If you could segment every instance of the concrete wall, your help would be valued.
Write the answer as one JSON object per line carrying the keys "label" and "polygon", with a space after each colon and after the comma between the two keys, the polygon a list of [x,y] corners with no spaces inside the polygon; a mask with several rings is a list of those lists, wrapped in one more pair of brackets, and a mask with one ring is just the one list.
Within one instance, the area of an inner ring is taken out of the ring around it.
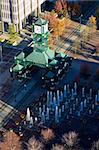
{"label": "concrete wall", "polygon": [[[5,0],[7,1],[3,0],[0,0],[0,9],[1,7],[0,11],[2,24],[4,26],[4,23],[9,23],[7,24],[13,23],[15,26],[16,31],[19,32],[17,31],[22,29],[22,21],[35,10],[37,16],[37,10],[36,12],[37,6],[37,0]],[[39,2],[39,13],[41,10],[41,4],[47,0],[38,0]],[[4,29],[4,28],[3,26],[3,31]]]}

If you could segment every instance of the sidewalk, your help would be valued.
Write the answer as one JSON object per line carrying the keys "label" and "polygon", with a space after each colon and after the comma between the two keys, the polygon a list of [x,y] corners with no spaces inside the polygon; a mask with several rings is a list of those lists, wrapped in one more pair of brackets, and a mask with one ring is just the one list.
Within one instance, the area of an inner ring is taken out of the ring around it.
{"label": "sidewalk", "polygon": [[[11,113],[14,109],[16,112],[16,108],[19,109],[19,107],[22,107],[23,110],[23,102],[25,106],[25,103],[27,103],[27,99],[29,104],[29,101],[33,100],[31,96],[31,94],[33,94],[35,95],[35,93],[33,89],[31,88],[35,88],[36,83],[40,80],[41,74],[45,72],[42,71],[44,70],[40,71],[39,70],[38,74],[37,74],[32,78],[31,82],[28,82],[26,89],[23,85],[20,89],[20,90],[17,91],[16,96],[14,96],[14,93],[10,93],[13,95],[9,95],[11,96],[7,99],[7,102],[3,102],[2,101],[1,99],[0,105],[1,105],[0,107],[2,107],[2,110],[0,116],[0,121],[3,121],[4,122],[8,120],[10,116],[11,119],[12,113]],[[8,109],[7,113],[6,111],[5,113],[5,109]],[[37,95],[39,93],[36,93],[36,97]],[[3,105],[1,104],[3,103]],[[4,106],[4,110],[3,108]],[[32,92],[33,90],[33,93]],[[9,107],[10,106],[12,107]]]}
{"label": "sidewalk", "polygon": [[0,87],[4,84],[5,84],[7,80],[8,80],[10,76],[9,69],[7,70],[6,71],[2,73],[0,71]]}
{"label": "sidewalk", "polygon": [[[17,41],[14,41],[18,43],[14,45],[13,45],[5,43],[2,45],[6,48],[9,48],[14,49],[23,50],[25,47],[26,49],[26,47],[30,42],[32,38],[31,38],[28,40],[27,38],[23,38],[19,36],[18,37]],[[0,39],[5,40],[9,40],[8,34],[4,33],[0,35]],[[16,40],[15,38],[14,40]]]}

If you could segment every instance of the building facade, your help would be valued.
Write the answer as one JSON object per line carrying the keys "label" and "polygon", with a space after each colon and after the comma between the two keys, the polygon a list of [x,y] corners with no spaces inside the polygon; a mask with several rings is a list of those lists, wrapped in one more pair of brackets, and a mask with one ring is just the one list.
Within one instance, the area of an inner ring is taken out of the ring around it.
{"label": "building facade", "polygon": [[14,25],[15,31],[17,32],[21,30],[22,30],[23,24],[28,16],[33,13],[35,13],[36,16],[37,14],[37,9],[38,9],[40,13],[41,9],[41,5],[47,0],[0,0],[0,28],[3,32],[7,31],[9,25],[13,23]]}

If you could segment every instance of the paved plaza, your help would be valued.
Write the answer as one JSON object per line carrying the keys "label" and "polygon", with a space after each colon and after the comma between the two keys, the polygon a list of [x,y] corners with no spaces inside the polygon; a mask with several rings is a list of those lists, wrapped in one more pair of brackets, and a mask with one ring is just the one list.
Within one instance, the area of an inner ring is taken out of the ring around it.
{"label": "paved plaza", "polygon": [[[0,122],[1,124],[6,121],[7,118],[8,120],[14,112],[15,111],[14,108],[18,111],[19,109],[23,109],[23,105],[25,106],[24,109],[33,99],[33,97],[38,97],[40,93],[41,95],[42,88],[41,91],[39,87],[39,89],[36,89],[40,86],[41,88],[40,84],[36,85],[36,84],[39,83],[39,79],[40,81],[42,74],[45,72],[43,71],[38,71],[38,73],[34,75],[33,76],[30,83],[30,80],[27,80],[27,79],[21,82],[16,80],[17,81],[11,81],[10,85],[9,86],[8,91],[5,95],[5,91],[8,90],[3,88],[1,89],[2,93],[0,100],[1,98],[1,106],[2,110],[1,111]],[[8,110],[5,114],[5,109],[2,108],[7,108],[8,106],[9,112]],[[10,105],[11,107],[9,110]],[[25,84],[26,86],[26,87],[24,86]],[[4,95],[3,93],[4,91]],[[12,111],[13,113],[11,113]],[[7,88],[7,85],[6,86]],[[4,114],[6,115],[3,115]]]}
{"label": "paved plaza", "polygon": [[[52,91],[47,91],[46,95],[39,99],[39,101],[35,104],[37,105],[31,105],[31,109],[33,116],[30,115],[29,108],[27,108],[26,121],[30,121],[30,125],[31,123],[33,126],[33,122],[38,121],[38,123],[47,124],[48,126],[48,124],[53,122],[61,124],[61,121],[65,119],[67,119],[67,120],[71,117],[83,119],[85,117],[98,117],[99,111],[99,91],[96,90],[96,91],[92,89],[93,88],[88,89],[85,87],[79,87],[75,81],[74,85],[66,84],[62,87],[59,89]],[[36,117],[36,121],[35,119]]]}
{"label": "paved plaza", "polygon": [[[41,78],[43,72],[38,73],[38,75],[34,75],[30,83],[30,80],[26,80],[21,82],[16,80],[13,81],[10,76],[9,69],[12,65],[14,56],[18,54],[20,52],[20,48],[22,51],[22,47],[21,47],[18,49],[12,48],[3,50],[3,62],[1,65],[0,63],[1,67],[0,78],[1,76],[0,85],[0,90],[2,91],[0,96],[1,102],[0,101],[1,107],[2,109],[0,118],[0,122],[2,122],[2,120],[6,120],[5,118],[13,117],[12,116],[12,114],[20,108],[21,109],[25,108],[24,109],[36,99],[40,95],[45,92],[45,90],[41,88],[41,82],[40,78]],[[58,42],[54,43],[54,49],[63,51],[71,56],[76,57],[76,55],[71,53],[72,43],[76,40],[77,40],[79,36],[78,31],[79,33],[79,23],[70,22],[72,23],[70,25],[64,34],[59,40]],[[66,83],[71,83],[75,78],[78,74],[80,68],[80,64],[84,61],[80,62],[79,60],[75,60],[75,61],[72,66],[72,68],[63,78],[57,85],[57,87],[59,86],[63,86],[65,82]],[[88,59],[79,55],[77,55],[78,58],[82,60],[86,61],[86,60],[90,62],[91,61],[95,62],[96,61],[91,58],[92,59]],[[81,31],[82,33],[85,28],[85,27],[83,24],[81,27]],[[95,71],[98,65],[96,63],[94,66],[93,64]],[[95,89],[96,85],[98,89],[97,83],[96,82],[93,86]],[[87,81],[84,81],[84,82],[81,83],[84,84],[86,82],[86,85],[88,85]],[[24,85],[28,85],[26,89]],[[25,48],[28,43],[27,41],[25,46]],[[5,109],[7,109],[6,113],[5,110]],[[97,38],[95,41],[97,42]],[[72,75],[75,74],[75,76]],[[79,66],[78,64],[79,61]]]}
{"label": "paved plaza", "polygon": [[[14,108],[16,112],[24,109],[25,111],[27,107],[31,105],[36,101],[38,101],[39,97],[44,93],[46,92],[46,90],[42,88],[41,80],[41,76],[43,72],[44,74],[44,70],[43,69],[41,73],[41,71],[34,75],[30,83],[30,80],[25,80],[21,82],[17,81],[14,80],[12,83],[10,83],[8,90],[8,94],[4,95],[2,95],[1,100],[1,106],[2,110],[1,112],[0,121],[5,120],[6,116],[8,119],[12,117],[12,114],[9,113],[9,111],[14,113]],[[71,68],[68,72],[63,78],[64,79],[60,80],[56,85],[56,88],[60,88],[63,87],[64,84],[72,84],[73,80],[74,82],[77,75],[78,76],[80,69],[80,65],[84,63],[83,61],[75,60],[74,60]],[[94,75],[95,70],[98,68],[98,64],[93,64],[90,66],[94,66],[91,69]],[[91,86],[87,83],[89,83],[90,79],[88,80],[84,80],[80,81],[82,86],[83,84],[89,86]],[[95,90],[97,86],[97,91],[99,88],[99,84],[95,83],[94,82],[94,86],[92,83],[92,86]],[[4,109],[8,104],[8,112],[5,113],[5,109]],[[24,87],[24,84],[28,85],[27,86],[27,88]],[[11,106],[10,110],[9,107],[9,106]],[[78,64],[79,61],[79,66]],[[37,75],[38,73],[38,77]],[[75,73],[75,77],[74,75]],[[3,115],[4,114],[6,115]]]}

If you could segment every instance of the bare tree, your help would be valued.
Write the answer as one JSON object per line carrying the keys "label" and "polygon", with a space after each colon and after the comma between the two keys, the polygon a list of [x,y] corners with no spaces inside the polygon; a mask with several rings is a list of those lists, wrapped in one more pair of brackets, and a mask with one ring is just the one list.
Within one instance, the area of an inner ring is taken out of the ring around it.
{"label": "bare tree", "polygon": [[44,140],[47,142],[55,137],[54,136],[53,130],[48,128],[48,129],[43,130],[41,131],[41,135],[42,135]]}
{"label": "bare tree", "polygon": [[94,142],[92,147],[91,150],[99,150],[99,140],[95,142]]}
{"label": "bare tree", "polygon": [[34,137],[30,138],[27,145],[28,145],[28,150],[43,150],[43,145],[40,141],[36,140],[37,139],[33,136]]}
{"label": "bare tree", "polygon": [[64,134],[62,139],[64,144],[68,147],[76,147],[77,146],[79,141],[78,136],[79,135],[75,132],[71,131],[67,134]]}
{"label": "bare tree", "polygon": [[21,150],[21,148],[20,137],[12,131],[7,131],[4,136],[4,142],[1,142],[0,145],[0,150]]}
{"label": "bare tree", "polygon": [[57,145],[53,145],[51,150],[65,150],[65,148],[61,145],[55,144]]}

